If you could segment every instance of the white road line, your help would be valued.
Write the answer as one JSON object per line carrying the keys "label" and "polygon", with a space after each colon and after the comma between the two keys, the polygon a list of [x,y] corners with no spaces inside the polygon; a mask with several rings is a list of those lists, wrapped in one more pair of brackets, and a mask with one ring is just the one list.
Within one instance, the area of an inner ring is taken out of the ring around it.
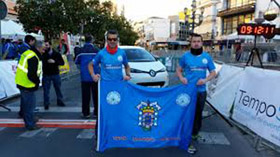
{"label": "white road line", "polygon": [[213,144],[226,145],[230,145],[230,143],[228,139],[227,139],[223,133],[219,132],[201,132],[198,134],[202,137],[198,139],[198,142],[202,144]]}
{"label": "white road line", "polygon": [[95,130],[93,129],[84,129],[84,130],[80,132],[80,134],[76,137],[79,139],[92,139],[95,133]]}
{"label": "white road line", "polygon": [[28,138],[37,137],[48,137],[54,132],[58,129],[56,128],[40,128],[40,129],[32,131],[27,131],[21,134],[20,137]]}
{"label": "white road line", "polygon": [[45,137],[49,137],[49,135],[50,135],[58,129],[56,128],[43,128],[42,127],[41,132],[40,132],[35,136]]}
{"label": "white road line", "polygon": [[41,129],[31,131],[27,131],[21,134],[20,137],[29,138],[34,136],[40,132],[42,131],[42,127]]}

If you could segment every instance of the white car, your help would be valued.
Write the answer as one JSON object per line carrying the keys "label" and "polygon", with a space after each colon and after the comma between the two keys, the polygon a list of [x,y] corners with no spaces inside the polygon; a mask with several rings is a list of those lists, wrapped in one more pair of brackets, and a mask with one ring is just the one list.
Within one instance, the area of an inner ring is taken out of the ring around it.
{"label": "white car", "polygon": [[140,85],[151,87],[164,87],[168,86],[169,83],[169,79],[168,74],[166,70],[166,67],[159,61],[149,52],[143,48],[135,46],[120,46],[120,48],[124,50],[127,56],[128,62],[131,69],[131,78],[130,82]]}

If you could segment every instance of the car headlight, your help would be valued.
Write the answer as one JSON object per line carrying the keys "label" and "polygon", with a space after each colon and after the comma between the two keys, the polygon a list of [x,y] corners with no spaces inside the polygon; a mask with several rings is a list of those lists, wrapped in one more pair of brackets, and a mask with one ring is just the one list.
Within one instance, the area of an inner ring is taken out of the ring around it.
{"label": "car headlight", "polygon": [[166,72],[166,68],[163,68],[158,71],[159,72]]}
{"label": "car headlight", "polygon": [[130,71],[132,73],[143,73],[143,71],[136,69],[131,68]]}

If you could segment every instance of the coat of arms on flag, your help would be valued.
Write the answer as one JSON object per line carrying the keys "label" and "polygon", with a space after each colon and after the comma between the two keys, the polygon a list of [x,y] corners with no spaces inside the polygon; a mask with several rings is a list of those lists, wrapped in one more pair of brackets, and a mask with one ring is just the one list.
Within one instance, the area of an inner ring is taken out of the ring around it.
{"label": "coat of arms on flag", "polygon": [[141,102],[138,106],[137,104],[137,108],[139,111],[139,123],[138,125],[142,127],[144,131],[150,131],[152,128],[152,126],[157,126],[158,116],[158,112],[161,108],[157,102],[150,103],[150,101],[146,101],[148,102]]}

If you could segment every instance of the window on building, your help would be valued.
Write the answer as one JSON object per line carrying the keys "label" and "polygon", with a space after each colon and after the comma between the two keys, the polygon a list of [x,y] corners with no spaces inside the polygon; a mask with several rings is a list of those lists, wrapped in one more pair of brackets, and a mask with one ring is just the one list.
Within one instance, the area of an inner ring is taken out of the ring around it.
{"label": "window on building", "polygon": [[238,16],[236,16],[232,18],[232,32],[235,32],[236,28],[237,30],[238,24]]}
{"label": "window on building", "polygon": [[223,34],[226,35],[233,33],[237,31],[237,28],[239,24],[248,23],[254,19],[254,14],[252,13],[244,15],[238,15],[230,17],[224,18],[223,21]]}
{"label": "window on building", "polygon": [[227,5],[227,8],[233,8],[242,6],[250,4],[255,4],[256,2],[256,0],[228,0],[226,1]]}
{"label": "window on building", "polygon": [[236,6],[239,7],[243,5],[243,1],[245,0],[236,0]]}
{"label": "window on building", "polygon": [[245,15],[245,23],[249,23],[252,19],[252,14],[249,14]]}
{"label": "window on building", "polygon": [[238,24],[243,24],[244,22],[244,15],[239,15]]}

